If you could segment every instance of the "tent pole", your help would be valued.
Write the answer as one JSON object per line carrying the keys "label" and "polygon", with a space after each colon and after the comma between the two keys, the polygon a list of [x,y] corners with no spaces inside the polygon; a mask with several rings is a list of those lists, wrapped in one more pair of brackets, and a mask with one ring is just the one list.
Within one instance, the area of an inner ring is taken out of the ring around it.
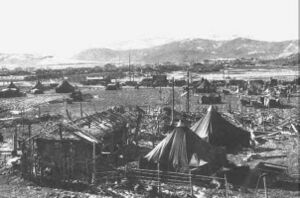
{"label": "tent pole", "polygon": [[228,194],[228,183],[226,174],[224,174],[225,188],[225,197],[228,198],[229,197]]}
{"label": "tent pole", "polygon": [[263,179],[265,194],[265,198],[268,198],[268,191],[267,186],[266,175],[263,175]]}
{"label": "tent pole", "polygon": [[189,176],[190,190],[191,196],[194,197],[193,193],[193,189],[192,178],[192,174],[190,168],[189,170]]}
{"label": "tent pole", "polygon": [[186,112],[189,113],[189,101],[190,99],[189,88],[190,90],[189,85],[189,69],[187,66],[187,96],[186,101],[187,99],[186,108]]}
{"label": "tent pole", "polygon": [[93,154],[92,152],[93,160],[93,167],[92,180],[92,184],[96,183],[95,182],[96,168],[96,144],[97,143],[93,142]]}
{"label": "tent pole", "polygon": [[13,149],[14,153],[17,153],[17,149],[18,137],[18,126],[15,127],[15,132],[13,136]]}
{"label": "tent pole", "polygon": [[28,136],[30,139],[31,135],[31,124],[29,122],[28,127]]}

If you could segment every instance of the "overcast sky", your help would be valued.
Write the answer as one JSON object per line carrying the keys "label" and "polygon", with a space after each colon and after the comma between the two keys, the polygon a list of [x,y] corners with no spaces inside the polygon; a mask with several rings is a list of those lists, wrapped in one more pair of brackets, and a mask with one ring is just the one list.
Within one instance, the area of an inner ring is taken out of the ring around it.
{"label": "overcast sky", "polygon": [[[194,38],[208,38],[225,39],[233,36],[246,37],[262,40],[275,41],[298,39],[298,0],[104,0],[0,0],[0,52],[13,53],[29,53],[50,54],[68,56],[90,47],[118,47],[118,43],[129,44],[124,41],[136,41],[148,39],[152,42],[151,38],[157,38],[161,41],[171,39]],[[137,43],[133,42],[131,47],[136,47]]]}

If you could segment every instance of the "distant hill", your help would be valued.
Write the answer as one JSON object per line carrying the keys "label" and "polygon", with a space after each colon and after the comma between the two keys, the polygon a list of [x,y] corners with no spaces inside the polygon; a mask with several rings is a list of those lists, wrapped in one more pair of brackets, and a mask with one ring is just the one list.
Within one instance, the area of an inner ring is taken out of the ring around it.
{"label": "distant hill", "polygon": [[60,59],[56,57],[52,56],[45,56],[33,54],[16,54],[4,53],[0,53],[0,67],[5,67],[9,69],[13,69],[18,67],[25,68],[43,68],[47,67],[52,68],[59,68],[77,66],[95,66],[97,63],[90,61],[84,61],[69,59]]}
{"label": "distant hill", "polygon": [[181,62],[199,61],[205,59],[234,58],[248,58],[271,59],[283,58],[299,52],[298,44],[298,40],[285,41],[279,42],[273,42],[261,41],[243,38],[237,38],[232,40],[225,40],[221,41],[201,39],[187,39],[179,41],[176,41],[153,47],[141,49],[125,50],[116,50],[104,48],[98,48],[88,49],[77,54],[75,58],[79,60],[85,60],[116,63],[121,62],[128,62],[129,52],[131,55],[131,61],[137,63],[149,63],[166,62],[183,63]]}
{"label": "distant hill", "polygon": [[[243,38],[237,38],[230,40],[218,40],[196,39],[187,39],[176,41],[166,41],[167,43],[151,47],[141,49],[121,50],[117,50],[105,48],[95,48],[85,50],[76,55],[71,59],[62,59],[52,56],[47,56],[28,54],[14,54],[0,53],[0,65],[8,68],[23,67],[32,67],[39,68],[48,67],[55,68],[103,65],[107,63],[122,64],[128,64],[129,53],[131,57],[131,63],[150,64],[168,62],[176,63],[191,62],[198,62],[205,59],[236,58],[257,58],[266,61],[274,60],[278,64],[282,64],[297,63],[297,54],[299,54],[298,40],[294,40],[278,42],[271,42],[261,41]],[[159,42],[153,42],[154,44]]]}
{"label": "distant hill", "polygon": [[0,64],[3,66],[7,65],[8,66],[14,65],[15,66],[29,66],[34,65],[39,62],[46,59],[52,58],[52,56],[42,56],[31,54],[14,54],[0,53]]}
{"label": "distant hill", "polygon": [[262,63],[276,65],[284,65],[282,66],[286,65],[293,66],[298,66],[300,65],[300,61],[299,56],[300,58],[300,53],[294,53],[296,54],[292,54],[284,57],[280,57],[275,59],[267,60],[261,60]]}

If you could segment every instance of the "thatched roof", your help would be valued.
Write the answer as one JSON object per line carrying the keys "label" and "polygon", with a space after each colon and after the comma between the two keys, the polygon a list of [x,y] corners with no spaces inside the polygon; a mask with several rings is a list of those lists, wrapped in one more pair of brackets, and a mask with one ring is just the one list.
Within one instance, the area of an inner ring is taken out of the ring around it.
{"label": "thatched roof", "polygon": [[131,126],[135,124],[135,120],[136,118],[134,114],[129,112],[120,113],[111,109],[105,111],[93,114],[76,120],[70,123],[64,124],[58,124],[57,127],[51,127],[51,131],[42,137],[46,139],[59,140],[60,138],[59,130],[61,130],[64,137],[64,139],[80,140],[82,139],[90,142],[92,140],[87,140],[88,138],[93,140],[98,142],[96,143],[101,143],[106,137],[110,137],[112,135],[122,137],[122,133],[123,133],[127,126],[132,125]]}
{"label": "thatched roof", "polygon": [[74,125],[70,124],[63,123],[59,123],[55,125],[50,127],[49,131],[46,133],[39,135],[38,139],[56,140],[58,141],[63,139],[64,140],[75,140],[80,141],[82,140],[91,143],[100,143],[94,137],[90,135],[85,131]]}

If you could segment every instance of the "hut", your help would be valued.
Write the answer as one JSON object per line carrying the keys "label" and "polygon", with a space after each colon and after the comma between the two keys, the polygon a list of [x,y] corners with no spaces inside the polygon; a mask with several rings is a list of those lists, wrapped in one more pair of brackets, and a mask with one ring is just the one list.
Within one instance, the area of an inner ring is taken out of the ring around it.
{"label": "hut", "polygon": [[[31,175],[39,177],[57,181],[74,180],[89,182],[94,181],[96,172],[103,171],[111,169],[111,164],[121,163],[118,159],[119,155],[123,154],[127,141],[129,127],[134,127],[136,122],[136,117],[127,111],[120,113],[119,109],[111,109],[84,117],[80,118],[69,123],[61,123],[55,124],[46,129],[47,133],[42,133],[36,136],[31,137],[24,142],[22,148],[22,171],[23,175]],[[126,159],[126,154],[124,158]]]}
{"label": "hut", "polygon": [[74,85],[73,87],[67,80],[63,80],[56,88],[56,93],[71,93],[75,91]]}
{"label": "hut", "polygon": [[176,79],[174,82],[174,86],[179,87],[181,87],[187,84],[186,80],[182,79],[183,80]]}
{"label": "hut", "polygon": [[116,82],[118,83],[116,83],[112,84],[114,83],[108,84],[106,85],[106,89],[104,90],[117,90],[121,89],[120,83]]}
{"label": "hut", "polygon": [[211,94],[207,96],[206,95],[202,96],[201,99],[202,104],[220,104],[221,102],[221,98],[220,94]]}
{"label": "hut", "polygon": [[239,146],[246,147],[250,147],[250,133],[234,125],[221,116],[211,105],[207,110],[207,114],[201,119],[194,124],[190,129],[197,134],[201,138],[207,142],[213,145],[218,146],[224,146],[229,149],[235,148]]}
{"label": "hut", "polygon": [[221,164],[225,164],[227,161],[225,154],[221,148],[217,148],[209,144],[203,140],[194,133],[186,126],[177,126],[173,131],[166,136],[157,146],[144,157],[142,163],[140,161],[140,168],[156,168],[159,163],[159,169],[168,171],[187,172],[192,168],[199,167],[207,163]]}

